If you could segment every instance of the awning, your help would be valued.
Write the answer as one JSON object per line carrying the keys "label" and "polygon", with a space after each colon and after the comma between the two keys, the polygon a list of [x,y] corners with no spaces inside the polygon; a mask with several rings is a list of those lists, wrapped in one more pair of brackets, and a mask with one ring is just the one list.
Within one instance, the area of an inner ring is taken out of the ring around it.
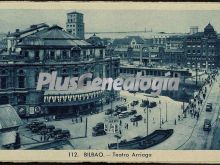
{"label": "awning", "polygon": [[80,89],[73,91],[74,90],[60,91],[45,91],[44,96],[44,103],[53,103],[57,102],[60,103],[67,102],[78,101],[82,101],[86,100],[93,99],[100,97],[103,93],[103,91],[101,90],[96,90],[89,88],[91,89]]}
{"label": "awning", "polygon": [[57,95],[63,95],[76,94],[80,94],[92,92],[98,91],[93,88],[89,87],[84,87],[80,89],[77,88],[76,90],[47,90],[44,92],[44,96]]}

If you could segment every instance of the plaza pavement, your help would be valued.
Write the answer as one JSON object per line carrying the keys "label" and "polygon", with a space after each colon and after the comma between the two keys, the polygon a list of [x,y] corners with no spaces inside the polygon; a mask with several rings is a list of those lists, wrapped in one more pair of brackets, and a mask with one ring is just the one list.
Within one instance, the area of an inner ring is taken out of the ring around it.
{"label": "plaza pavement", "polygon": [[[165,122],[162,125],[161,129],[174,129],[173,135],[165,141],[148,149],[165,150],[172,149],[189,149],[185,145],[191,146],[191,149],[197,149],[193,143],[187,144],[197,131],[197,129],[203,129],[196,127],[198,122],[201,122],[200,127],[204,122],[202,115],[197,123],[197,118],[192,117],[188,112],[186,118],[181,118],[181,120],[178,120],[178,115],[182,115],[182,109],[183,103],[181,102],[175,101],[165,96],[160,96],[157,98],[151,97],[147,97],[142,93],[138,93],[134,94],[126,91],[121,91],[121,96],[127,98],[126,102],[122,101],[118,101],[113,104],[113,108],[117,105],[129,105],[127,110],[135,109],[137,110],[137,114],[141,114],[143,116],[143,120],[139,121],[137,126],[133,126],[133,122],[130,122],[130,117],[122,119],[122,136],[121,140],[130,140],[135,137],[140,136],[146,136],[147,129],[147,125],[144,121],[144,117],[146,120],[146,112],[144,112],[144,108],[140,107],[141,100],[149,99],[149,101],[156,101],[158,106],[149,110],[149,134],[158,129],[160,129],[160,106],[161,108],[161,119]],[[53,124],[57,128],[68,129],[71,133],[71,140],[69,140],[73,147],[67,145],[63,146],[63,149],[107,149],[108,144],[117,142],[113,134],[109,134],[102,136],[92,137],[92,128],[99,122],[104,122],[106,116],[103,111],[102,113],[85,116],[83,118],[83,122],[73,124],[71,119],[66,119],[59,121],[51,121],[46,124]],[[21,142],[24,144],[33,143],[33,145],[24,145],[21,147],[25,148],[36,145],[37,141],[40,142],[40,135],[32,135],[26,128],[22,128],[21,135],[23,134]],[[86,116],[88,120],[88,133],[86,138],[77,138],[85,136],[85,120]],[[128,104],[135,100],[139,100],[139,104],[133,107]],[[206,132],[201,131],[197,136],[203,137]],[[128,130],[123,127],[125,123],[129,123]],[[110,104],[104,106],[104,110],[110,108]],[[168,121],[166,123],[166,103],[167,105],[167,117]],[[188,103],[184,103],[184,107],[186,107]],[[174,123],[175,119],[177,122],[176,126]],[[208,87],[208,93],[211,88]],[[159,100],[162,103],[159,106]]]}

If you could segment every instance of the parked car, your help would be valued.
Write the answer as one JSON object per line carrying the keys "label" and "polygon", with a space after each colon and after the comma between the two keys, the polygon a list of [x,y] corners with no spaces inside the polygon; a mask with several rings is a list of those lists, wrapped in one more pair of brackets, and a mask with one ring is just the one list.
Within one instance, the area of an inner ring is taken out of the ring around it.
{"label": "parked car", "polygon": [[143,116],[142,118],[142,115],[133,115],[135,116],[131,118],[130,121],[133,122],[139,121],[142,120]]}
{"label": "parked car", "polygon": [[46,125],[47,132],[52,132],[55,128],[55,126],[53,125],[48,125],[47,127]]}
{"label": "parked car", "polygon": [[97,123],[95,127],[93,127],[93,131],[102,130],[104,130],[104,123],[100,122],[101,123]]}
{"label": "parked car", "polygon": [[97,131],[93,131],[92,136],[99,136],[106,135],[106,132],[103,130],[99,130]]}
{"label": "parked car", "polygon": [[100,122],[101,123],[97,123],[95,127],[93,127],[93,131],[92,136],[97,136],[106,135],[106,133],[104,129],[104,123]]}
{"label": "parked car", "polygon": [[116,106],[116,107],[115,111],[120,112],[127,111],[127,106]]}
{"label": "parked car", "polygon": [[46,124],[42,123],[39,123],[41,124],[34,126],[36,127],[31,127],[32,134],[33,133],[37,133],[41,130],[45,128],[46,128]]}
{"label": "parked car", "polygon": [[137,111],[136,110],[132,110],[128,112],[130,114],[128,115],[133,115],[137,113]]}
{"label": "parked car", "polygon": [[209,112],[213,111],[212,110],[212,103],[207,103],[206,107],[206,111]]}
{"label": "parked car", "polygon": [[140,107],[145,107],[149,105],[149,101],[147,100],[143,100],[141,104],[140,103]]}
{"label": "parked car", "polygon": [[62,131],[62,129],[58,128],[55,129],[50,133],[51,137],[55,137],[56,135],[61,133]]}
{"label": "parked car", "polygon": [[151,108],[153,108],[157,106],[157,103],[153,101],[154,102],[150,102],[148,107]]}
{"label": "parked car", "polygon": [[112,109],[107,109],[105,113],[105,115],[109,115],[113,113],[115,111]]}
{"label": "parked car", "polygon": [[37,127],[39,125],[44,123],[40,121],[35,120],[37,121],[34,121],[29,124],[28,123],[28,128],[32,129],[33,128]]}
{"label": "parked car", "polygon": [[113,113],[113,116],[117,116],[122,112],[117,111]]}
{"label": "parked car", "polygon": [[135,106],[139,104],[139,103],[138,99],[137,101],[134,101],[129,105],[134,106]]}
{"label": "parked car", "polygon": [[65,139],[63,140],[68,139],[69,139],[71,135],[70,136],[70,131],[68,130],[64,130],[62,131],[56,135],[55,134],[55,138],[56,140],[61,139]]}
{"label": "parked car", "polygon": [[119,114],[119,118],[124,118],[129,117],[129,112],[128,111],[124,111]]}
{"label": "parked car", "polygon": [[211,120],[209,119],[205,119],[204,121],[203,130],[206,131],[210,131],[211,129]]}

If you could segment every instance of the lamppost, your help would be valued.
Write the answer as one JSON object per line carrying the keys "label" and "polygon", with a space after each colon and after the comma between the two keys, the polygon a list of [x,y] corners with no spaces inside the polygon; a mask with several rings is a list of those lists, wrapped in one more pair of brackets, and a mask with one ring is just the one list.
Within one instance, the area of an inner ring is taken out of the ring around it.
{"label": "lamppost", "polygon": [[159,103],[160,107],[159,105],[160,113],[160,129],[161,127],[161,101],[159,99]]}
{"label": "lamppost", "polygon": [[166,123],[168,121],[167,118],[168,118],[167,115],[168,115],[167,112],[167,101],[166,104]]}
{"label": "lamppost", "polygon": [[148,117],[149,119],[148,112],[148,104],[146,110],[147,108],[147,137],[148,135],[149,130],[148,132],[149,129],[149,126]]}
{"label": "lamppost", "polygon": [[117,140],[117,151],[119,148],[119,139],[121,139],[121,135],[116,134],[115,137]]}

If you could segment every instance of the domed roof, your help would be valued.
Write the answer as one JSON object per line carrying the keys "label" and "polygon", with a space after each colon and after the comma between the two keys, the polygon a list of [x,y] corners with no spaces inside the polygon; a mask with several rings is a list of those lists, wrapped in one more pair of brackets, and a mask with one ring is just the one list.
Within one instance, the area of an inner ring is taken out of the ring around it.
{"label": "domed roof", "polygon": [[205,28],[205,30],[214,30],[213,26],[209,23]]}
{"label": "domed roof", "polygon": [[204,34],[207,35],[211,35],[216,34],[216,33],[212,25],[209,23],[204,29]]}

